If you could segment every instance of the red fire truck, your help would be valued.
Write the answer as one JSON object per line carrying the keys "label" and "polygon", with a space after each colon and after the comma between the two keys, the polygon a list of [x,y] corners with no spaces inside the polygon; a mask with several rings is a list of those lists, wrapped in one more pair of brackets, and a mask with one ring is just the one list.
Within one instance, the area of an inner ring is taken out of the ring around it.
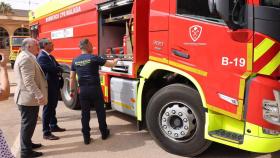
{"label": "red fire truck", "polygon": [[152,136],[159,145],[168,152],[185,156],[192,156],[200,154],[208,148],[212,142],[216,142],[241,149],[261,153],[274,152],[280,150],[280,73],[279,69],[280,61],[280,5],[279,0],[119,0],[74,0],[70,1],[56,0],[38,8],[30,14],[32,36],[36,38],[52,38],[54,45],[54,56],[64,65],[65,73],[65,83],[62,93],[62,98],[67,107],[74,109],[79,107],[77,95],[72,99],[69,95],[69,67],[73,58],[80,54],[78,43],[82,38],[89,38],[94,46],[94,53],[107,59],[122,58],[117,66],[112,68],[100,67],[101,82],[106,103],[116,110],[135,117],[140,129],[147,127]]}
{"label": "red fire truck", "polygon": [[10,39],[10,53],[9,58],[11,65],[12,69],[14,66],[14,64],[17,56],[20,52],[20,49],[22,42],[24,39],[30,37],[28,36],[11,36]]}

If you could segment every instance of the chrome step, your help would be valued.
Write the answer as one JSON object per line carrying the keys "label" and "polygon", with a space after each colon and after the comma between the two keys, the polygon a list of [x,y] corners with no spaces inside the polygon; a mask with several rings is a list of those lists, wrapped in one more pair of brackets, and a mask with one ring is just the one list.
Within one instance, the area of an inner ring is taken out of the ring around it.
{"label": "chrome step", "polygon": [[218,129],[220,130],[217,130],[209,132],[209,135],[215,138],[221,139],[227,141],[239,144],[242,144],[243,142],[244,136],[240,134],[228,131],[222,129]]}

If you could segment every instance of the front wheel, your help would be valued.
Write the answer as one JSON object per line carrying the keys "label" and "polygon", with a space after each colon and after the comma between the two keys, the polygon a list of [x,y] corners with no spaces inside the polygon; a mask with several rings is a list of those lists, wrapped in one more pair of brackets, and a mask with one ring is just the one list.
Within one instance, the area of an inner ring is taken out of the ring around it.
{"label": "front wheel", "polygon": [[78,109],[80,108],[78,96],[77,89],[77,84],[75,87],[75,92],[73,97],[70,96],[70,77],[69,73],[63,73],[64,84],[62,89],[61,90],[61,96],[62,100],[67,107],[71,109]]}
{"label": "front wheel", "polygon": [[211,142],[204,139],[205,113],[203,110],[202,103],[198,92],[195,90],[185,85],[179,84],[173,84],[163,88],[154,94],[149,103],[146,112],[146,120],[148,128],[152,136],[161,147],[167,151],[171,153],[183,156],[195,156],[203,152],[210,146]]}

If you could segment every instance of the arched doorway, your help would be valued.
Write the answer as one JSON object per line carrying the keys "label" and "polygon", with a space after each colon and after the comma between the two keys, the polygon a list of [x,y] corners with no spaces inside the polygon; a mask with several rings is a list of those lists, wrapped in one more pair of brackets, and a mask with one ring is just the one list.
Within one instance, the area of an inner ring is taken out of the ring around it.
{"label": "arched doorway", "polygon": [[15,30],[14,35],[15,36],[29,36],[30,35],[29,30],[30,29],[24,28],[19,28]]}
{"label": "arched doorway", "polygon": [[0,49],[8,49],[9,47],[9,34],[7,30],[5,28],[1,27],[0,28]]}

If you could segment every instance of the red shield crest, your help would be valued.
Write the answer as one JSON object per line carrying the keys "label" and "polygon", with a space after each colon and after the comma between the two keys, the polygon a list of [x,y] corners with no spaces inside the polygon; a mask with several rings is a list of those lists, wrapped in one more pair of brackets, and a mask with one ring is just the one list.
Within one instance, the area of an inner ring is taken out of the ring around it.
{"label": "red shield crest", "polygon": [[202,27],[198,25],[194,25],[189,28],[189,32],[191,39],[195,42],[200,38],[202,31]]}

